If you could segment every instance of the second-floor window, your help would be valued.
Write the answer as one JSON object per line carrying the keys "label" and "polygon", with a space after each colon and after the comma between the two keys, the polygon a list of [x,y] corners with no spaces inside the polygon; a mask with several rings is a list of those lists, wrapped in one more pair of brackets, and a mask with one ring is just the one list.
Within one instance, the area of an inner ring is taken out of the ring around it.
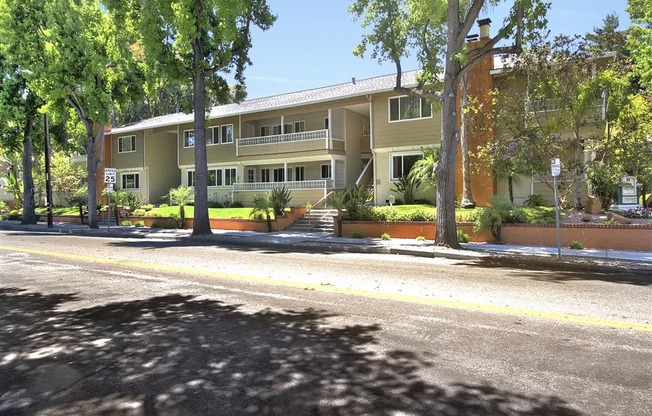
{"label": "second-floor window", "polygon": [[268,125],[264,126],[261,126],[260,129],[260,136],[269,136],[270,134],[270,126]]}
{"label": "second-floor window", "polygon": [[118,152],[121,153],[135,152],[136,150],[136,140],[135,136],[131,135],[133,136],[119,137],[118,140]]}
{"label": "second-floor window", "polygon": [[184,140],[183,144],[185,148],[194,147],[195,143],[195,141],[194,130],[185,130],[183,133],[183,140]]}
{"label": "second-floor window", "polygon": [[432,117],[432,107],[426,100],[418,97],[413,97],[406,96],[402,97],[395,97],[389,98],[389,121],[391,122]]}
{"label": "second-floor window", "polygon": [[297,121],[293,123],[293,131],[296,133],[305,131],[305,123],[302,119],[302,121]]}
{"label": "second-floor window", "polygon": [[208,131],[207,140],[207,144],[212,145],[233,143],[233,127],[232,123],[227,125],[215,126],[211,127]]}

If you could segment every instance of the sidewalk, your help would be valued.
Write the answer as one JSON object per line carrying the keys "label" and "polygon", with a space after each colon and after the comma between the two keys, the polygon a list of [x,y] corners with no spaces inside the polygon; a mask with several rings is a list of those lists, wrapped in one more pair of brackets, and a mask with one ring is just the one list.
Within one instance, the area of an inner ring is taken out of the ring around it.
{"label": "sidewalk", "polygon": [[[476,259],[486,257],[526,257],[548,261],[557,259],[557,247],[523,246],[481,243],[462,243],[464,250],[456,250],[434,246],[431,241],[419,241],[411,239],[396,239],[384,240],[377,238],[364,238],[360,239],[344,237],[338,238],[326,233],[292,233],[283,231],[267,233],[244,231],[213,230],[213,235],[194,240],[222,241],[226,243],[261,247],[288,246],[311,248],[315,250],[322,248],[329,251],[399,254],[426,257],[442,257],[452,259]],[[70,223],[54,223],[53,228],[47,228],[47,223],[41,221],[36,225],[22,225],[16,221],[0,221],[0,230],[84,235],[89,236],[124,238],[143,238],[161,240],[181,240],[190,238],[191,230],[139,228],[118,226],[102,227],[98,229],[90,229],[85,225]],[[642,252],[594,249],[585,249],[581,250],[562,248],[562,258],[573,259],[624,261],[652,265],[652,252]]]}

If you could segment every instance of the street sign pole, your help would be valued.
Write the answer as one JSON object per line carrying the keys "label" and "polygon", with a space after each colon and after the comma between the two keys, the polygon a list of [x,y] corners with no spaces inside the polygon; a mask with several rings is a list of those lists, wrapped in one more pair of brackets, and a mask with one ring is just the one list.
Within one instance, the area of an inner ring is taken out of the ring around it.
{"label": "street sign pole", "polygon": [[111,216],[111,193],[113,192],[108,191],[108,216],[107,231],[110,232]]}
{"label": "street sign pole", "polygon": [[116,168],[104,168],[104,181],[106,185],[106,188],[108,196],[108,219],[107,230],[110,231],[111,215],[111,194],[113,191],[113,187],[116,182],[117,171]]}
{"label": "street sign pole", "polygon": [[558,198],[558,194],[557,177],[559,176],[561,169],[560,160],[559,158],[555,158],[551,160],[551,174],[553,177],[554,197],[556,217],[556,238],[558,259],[561,260],[561,250],[560,227],[560,216]]}

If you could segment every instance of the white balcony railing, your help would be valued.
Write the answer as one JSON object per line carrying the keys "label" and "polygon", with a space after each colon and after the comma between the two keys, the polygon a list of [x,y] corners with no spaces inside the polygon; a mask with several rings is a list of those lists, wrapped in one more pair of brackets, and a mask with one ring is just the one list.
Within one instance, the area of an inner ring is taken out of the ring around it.
{"label": "white balcony railing", "polygon": [[247,138],[237,139],[237,146],[250,146],[297,142],[299,141],[323,139],[327,139],[329,130],[325,129],[321,130],[318,130],[294,133],[282,134]]}
{"label": "white balcony railing", "polygon": [[333,180],[308,180],[306,181],[271,182],[241,183],[236,183],[232,186],[234,191],[266,191],[285,186],[284,187],[289,190],[316,189],[325,189],[333,187]]}

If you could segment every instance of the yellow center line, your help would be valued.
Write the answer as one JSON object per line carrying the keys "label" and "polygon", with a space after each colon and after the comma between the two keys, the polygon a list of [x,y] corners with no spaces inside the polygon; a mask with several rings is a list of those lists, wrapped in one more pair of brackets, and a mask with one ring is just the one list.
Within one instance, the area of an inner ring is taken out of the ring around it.
{"label": "yellow center line", "polygon": [[478,303],[432,298],[420,296],[340,287],[333,285],[325,285],[296,281],[292,281],[197,269],[186,267],[167,265],[81,255],[0,245],[0,250],[33,254],[87,262],[100,263],[137,268],[215,277],[246,282],[269,284],[325,292],[359,296],[385,300],[399,301],[420,304],[506,315],[520,316],[585,325],[591,326],[624,329],[643,332],[652,332],[652,324],[624,321],[595,317],[543,311],[505,306],[490,305]]}

